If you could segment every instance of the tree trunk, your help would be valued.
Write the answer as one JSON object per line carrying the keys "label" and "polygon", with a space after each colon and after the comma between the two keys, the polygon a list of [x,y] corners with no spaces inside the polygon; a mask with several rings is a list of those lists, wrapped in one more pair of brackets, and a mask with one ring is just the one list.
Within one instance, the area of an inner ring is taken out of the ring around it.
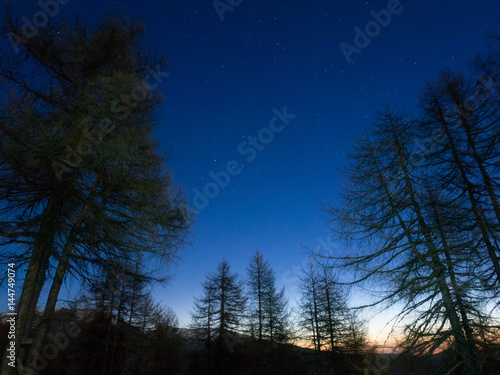
{"label": "tree trunk", "polygon": [[487,249],[488,254],[492,262],[494,271],[496,275],[497,282],[500,283],[500,263],[490,239],[486,225],[484,221],[484,217],[481,213],[478,204],[471,182],[469,180],[464,167],[460,159],[459,154],[449,130],[448,125],[444,117],[442,117],[443,126],[450,146],[455,163],[460,172],[463,182],[464,182],[466,191],[469,197],[473,214],[481,231],[482,237]]}
{"label": "tree trunk", "polygon": [[426,244],[430,251],[431,260],[435,268],[433,266],[433,274],[435,275],[438,287],[440,291],[450,324],[455,338],[457,342],[459,353],[463,361],[466,368],[466,373],[471,375],[476,374],[476,367],[474,363],[467,343],[463,333],[463,328],[459,318],[456,312],[456,307],[452,300],[445,275],[444,269],[439,258],[439,251],[437,247],[434,243],[430,229],[425,220],[415,194],[407,167],[407,161],[403,158],[404,153],[396,131],[394,127],[394,123],[391,122],[391,128],[398,150],[398,156],[400,160],[400,165],[411,205],[416,215],[419,225],[426,240]]}
{"label": "tree trunk", "polygon": [[41,322],[36,333],[31,346],[26,364],[28,365],[35,362],[41,350],[43,342],[47,333],[48,327],[56,306],[58,296],[67,271],[69,267],[69,263],[72,253],[78,230],[84,220],[87,209],[87,203],[80,211],[70,232],[60,258],[49,293],[41,320]]}
{"label": "tree trunk", "polygon": [[446,258],[446,263],[450,277],[451,285],[455,296],[462,320],[466,339],[468,344],[472,359],[479,367],[481,365],[477,363],[478,356],[476,343],[470,323],[463,301],[460,289],[458,285],[451,255],[449,249],[448,243],[444,234],[445,233],[440,220],[435,202],[431,202],[436,222],[443,246],[443,250]]}
{"label": "tree trunk", "polygon": [[[16,320],[17,332],[15,344],[17,362],[22,364],[25,359],[20,357],[20,346],[29,337],[39,297],[45,281],[46,273],[51,255],[55,236],[57,230],[57,226],[56,222],[63,204],[63,201],[59,193],[55,193],[50,198],[46,207],[42,215],[39,234],[35,240],[32,253],[26,274],[21,295],[19,302]],[[16,370],[12,367],[8,366],[7,352],[5,352],[3,358],[1,372],[4,375],[14,375]]]}

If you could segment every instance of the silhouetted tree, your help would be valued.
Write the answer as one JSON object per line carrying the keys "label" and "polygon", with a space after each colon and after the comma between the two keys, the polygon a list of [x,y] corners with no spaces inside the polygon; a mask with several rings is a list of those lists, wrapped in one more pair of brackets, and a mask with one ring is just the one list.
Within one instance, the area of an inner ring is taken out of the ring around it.
{"label": "silhouetted tree", "polygon": [[357,356],[362,355],[368,348],[368,336],[365,324],[367,324],[361,320],[352,312],[348,317],[346,322],[344,322],[345,328],[341,339],[342,351],[347,354],[351,354]]}
{"label": "silhouetted tree", "polygon": [[300,278],[299,283],[300,300],[299,305],[300,324],[303,329],[303,331],[308,333],[304,338],[308,341],[312,342],[315,352],[320,352],[324,344],[323,341],[324,337],[321,328],[320,330],[321,320],[320,315],[321,311],[320,300],[320,287],[318,278],[317,265],[312,262],[309,262]]}
{"label": "silhouetted tree", "polygon": [[[149,374],[153,365],[159,368],[182,368],[182,358],[183,342],[179,334],[177,318],[171,309],[165,309],[155,302],[151,296],[149,279],[140,276],[138,263],[123,266],[119,269],[104,269],[96,275],[92,283],[85,285],[86,292],[76,302],[72,303],[72,310],[78,315],[92,315],[92,318],[79,323],[82,327],[81,333],[75,341],[76,346],[68,359],[75,367],[72,373],[78,374],[95,373],[110,375],[126,373]],[[155,362],[159,354],[171,350],[174,361],[170,367],[161,363]],[[157,347],[156,339],[161,340],[162,345]]]}
{"label": "silhouetted tree", "polygon": [[206,277],[206,281],[202,283],[203,289],[203,296],[195,299],[195,305],[192,314],[192,327],[195,331],[198,339],[202,344],[207,359],[206,364],[209,372],[215,368],[218,374],[228,373],[227,358],[234,350],[232,346],[233,336],[243,332],[242,324],[245,317],[246,299],[243,292],[243,284],[238,275],[231,272],[228,262],[224,260],[220,262],[215,273],[209,273]]}
{"label": "silhouetted tree", "polygon": [[472,227],[467,235],[456,226],[458,220],[469,214],[468,210],[453,205],[453,194],[435,183],[436,171],[432,163],[428,164],[425,155],[419,160],[415,157],[417,122],[408,116],[388,109],[380,115],[373,132],[357,142],[357,146],[351,157],[352,164],[349,173],[349,183],[344,192],[344,207],[329,210],[335,219],[340,234],[350,242],[358,245],[361,250],[355,255],[338,257],[341,266],[355,270],[358,276],[356,282],[376,280],[383,295],[377,303],[405,302],[400,318],[419,313],[406,328],[406,346],[412,348],[416,353],[433,352],[447,342],[453,347],[459,371],[468,374],[478,373],[482,367],[478,356],[477,337],[473,331],[472,317],[484,316],[484,293],[477,294],[479,281],[470,274],[470,267],[476,260],[469,257],[477,238],[481,233]]}
{"label": "silhouetted tree", "polygon": [[[47,25],[32,38],[18,44],[19,54],[12,60],[6,50],[0,62],[1,93],[3,100],[0,106],[0,221],[2,244],[9,245],[12,250],[3,252],[1,258],[16,261],[18,267],[28,265],[18,306],[18,320],[16,348],[29,336],[35,309],[50,265],[56,269],[45,307],[43,325],[47,325],[55,308],[60,288],[69,270],[80,277],[85,277],[94,265],[118,263],[139,253],[169,261],[183,241],[188,225],[188,217],[184,200],[163,164],[163,160],[152,137],[155,110],[162,99],[145,81],[164,58],[153,61],[139,48],[140,27],[126,22],[108,19],[92,31],[78,22],[74,27]],[[22,36],[20,24],[8,18],[5,31]],[[10,370],[3,361],[2,373],[8,374]],[[35,341],[34,347],[40,347],[40,341]]]}
{"label": "silhouetted tree", "polygon": [[179,320],[171,308],[165,308],[157,316],[154,329],[147,333],[144,349],[144,355],[141,359],[138,364],[137,374],[152,375],[177,375],[183,372],[184,362],[183,354],[184,350],[184,340],[179,331]]}
{"label": "silhouetted tree", "polygon": [[262,254],[258,252],[251,259],[250,263],[247,269],[247,278],[246,282],[248,290],[247,294],[249,302],[248,306],[249,310],[248,314],[250,333],[258,341],[259,361],[261,368],[265,366],[268,358],[271,370],[275,365],[275,348],[277,343],[282,344],[288,343],[291,339],[292,334],[291,330],[290,317],[291,313],[288,307],[288,302],[285,296],[284,288],[278,291],[276,285],[276,279],[275,274],[268,261],[264,261]]}
{"label": "silhouetted tree", "polygon": [[[500,182],[496,166],[500,159],[500,150],[497,142],[500,128],[498,124],[500,112],[498,106],[493,104],[490,97],[484,97],[478,94],[474,85],[468,83],[463,76],[443,71],[436,81],[429,83],[421,99],[424,115],[420,125],[422,137],[428,137],[439,128],[439,142],[434,142],[427,156],[427,169],[431,170],[434,178],[440,182],[439,194],[441,199],[439,212],[445,217],[440,219],[448,233],[453,232],[462,236],[472,238],[471,234],[475,234],[473,243],[466,244],[472,256],[478,259],[488,259],[488,263],[478,263],[474,270],[477,276],[483,279],[486,287],[491,289],[492,285],[500,283],[500,257],[498,253],[499,239],[497,234],[500,228],[500,197],[498,187]],[[450,221],[455,226],[445,225]]]}
{"label": "silhouetted tree", "polygon": [[[334,374],[335,368],[335,363],[348,335],[349,324],[354,318],[348,308],[346,290],[336,282],[331,268],[311,259],[305,268],[299,284],[300,299],[299,308],[300,324],[305,335],[303,338],[312,343],[315,351],[316,373],[323,373],[325,366]],[[323,352],[329,352],[329,357],[325,356]]]}
{"label": "silhouetted tree", "polygon": [[246,282],[248,289],[249,312],[248,316],[249,320],[249,326],[251,335],[258,340],[259,351],[262,351],[262,343],[264,335],[264,323],[265,315],[264,308],[265,300],[269,294],[272,282],[272,270],[268,261],[264,261],[262,254],[261,255],[258,251],[252,258],[247,269],[247,278]]}

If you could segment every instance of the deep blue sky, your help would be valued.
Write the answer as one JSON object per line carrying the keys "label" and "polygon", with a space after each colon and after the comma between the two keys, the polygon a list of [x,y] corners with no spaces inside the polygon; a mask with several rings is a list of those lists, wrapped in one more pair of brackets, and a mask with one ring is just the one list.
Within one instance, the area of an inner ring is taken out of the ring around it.
{"label": "deep blue sky", "polygon": [[[61,8],[55,19],[64,21],[78,14],[92,23],[106,15],[124,15],[141,21],[146,25],[145,46],[170,56],[169,75],[161,85],[165,98],[156,132],[163,148],[171,152],[169,166],[189,198],[193,199],[193,189],[202,190],[211,179],[209,173],[224,170],[227,162],[235,159],[242,170],[199,214],[194,225],[190,245],[183,250],[180,261],[172,269],[172,280],[166,287],[156,288],[156,298],[175,309],[183,323],[188,323],[193,297],[201,292],[200,284],[207,272],[214,271],[219,261],[225,258],[236,272],[243,274],[252,254],[258,249],[271,263],[281,284],[285,284],[294,300],[295,273],[304,260],[303,245],[314,249],[330,235],[326,215],[319,210],[322,204],[339,204],[338,191],[343,178],[340,172],[346,161],[345,155],[355,137],[372,123],[375,112],[388,103],[414,111],[418,96],[427,80],[434,78],[441,68],[465,70],[474,56],[486,49],[488,34],[500,33],[500,2],[496,0],[467,1],[447,0],[401,1],[402,12],[393,17],[360,53],[351,55],[352,63],[348,64],[339,46],[343,42],[353,44],[355,26],[363,29],[373,18],[370,12],[386,9],[389,1],[308,1],[244,0],[221,21],[210,0],[117,1],[71,0]],[[238,145],[268,126],[274,115],[273,108],[284,108],[296,116],[250,163],[238,151]],[[30,18],[39,8],[35,0],[15,2],[12,6],[16,14]]]}

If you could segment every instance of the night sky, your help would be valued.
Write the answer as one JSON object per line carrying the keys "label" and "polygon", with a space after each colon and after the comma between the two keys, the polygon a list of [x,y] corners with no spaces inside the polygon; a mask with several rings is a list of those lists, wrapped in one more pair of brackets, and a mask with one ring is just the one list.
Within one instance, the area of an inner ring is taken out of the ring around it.
{"label": "night sky", "polygon": [[[156,133],[164,150],[170,153],[169,167],[191,202],[204,188],[212,198],[201,204],[188,245],[181,252],[180,259],[171,269],[172,279],[168,285],[155,288],[155,298],[175,310],[183,324],[188,324],[194,296],[200,295],[205,274],[215,270],[218,262],[225,258],[236,272],[243,274],[251,256],[258,249],[275,269],[279,285],[285,285],[293,305],[298,271],[305,258],[304,247],[332,246],[341,251],[334,237],[329,238],[328,217],[321,209],[322,204],[340,204],[338,192],[346,157],[354,139],[373,122],[376,111],[391,103],[414,113],[418,97],[428,80],[433,79],[442,68],[465,71],[476,54],[486,51],[489,34],[500,34],[500,2],[496,0],[466,1],[448,0],[400,1],[332,1],[220,0],[221,4],[239,4],[219,16],[211,0],[116,1],[100,0],[70,0],[54,17],[54,21],[69,20],[76,15],[93,24],[106,15],[125,16],[142,22],[146,28],[144,47],[169,55],[170,63],[164,70],[169,73],[160,86],[166,98],[160,110]],[[389,8],[393,10],[390,21],[382,12],[383,27],[370,24],[371,42],[350,55],[349,64],[340,47],[342,42],[354,46],[355,28],[363,29],[376,18],[372,14]],[[13,2],[11,7],[15,15],[30,18],[40,9],[35,0]],[[226,187],[214,190],[213,174],[231,176]],[[367,302],[367,298],[357,291],[352,303]],[[270,122],[286,107],[287,117]],[[372,338],[380,331],[380,324],[372,324]],[[225,173],[229,164],[233,176]]]}

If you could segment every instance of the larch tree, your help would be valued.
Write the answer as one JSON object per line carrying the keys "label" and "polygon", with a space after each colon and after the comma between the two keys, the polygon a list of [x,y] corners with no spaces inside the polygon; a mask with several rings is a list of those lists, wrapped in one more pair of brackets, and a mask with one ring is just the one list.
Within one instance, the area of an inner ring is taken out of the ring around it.
{"label": "larch tree", "polygon": [[300,276],[298,288],[300,294],[299,307],[298,305],[299,323],[301,330],[303,339],[308,343],[312,343],[315,357],[314,363],[315,365],[315,371],[317,375],[322,374],[324,365],[322,358],[322,351],[325,344],[325,335],[322,329],[321,288],[318,277],[318,265],[311,261],[309,261],[303,270],[303,274]]}
{"label": "larch tree", "polygon": [[233,274],[227,261],[224,260],[218,264],[217,271],[206,276],[206,281],[202,282],[203,290],[203,296],[195,299],[194,309],[192,313],[192,328],[195,332],[198,339],[202,342],[206,356],[208,369],[216,368],[219,372],[223,372],[226,365],[228,355],[232,350],[232,336],[244,332],[242,325],[244,321],[247,299],[244,294],[243,283],[238,274]]}
{"label": "larch tree", "polygon": [[350,157],[351,163],[344,191],[344,204],[339,208],[330,208],[338,233],[357,249],[357,254],[337,257],[339,267],[354,270],[356,277],[355,284],[369,281],[377,283],[381,298],[374,304],[402,302],[403,309],[398,318],[412,317],[412,322],[406,325],[406,345],[419,354],[430,353],[449,345],[456,355],[457,370],[464,374],[477,374],[481,367],[476,336],[473,331],[472,317],[484,316],[484,294],[470,273],[469,255],[481,232],[473,228],[466,236],[456,237],[458,229],[455,224],[467,211],[457,203],[457,196],[442,187],[434,178],[436,171],[427,161],[428,153],[417,160],[415,150],[420,144],[417,138],[418,121],[402,113],[389,109],[380,114],[373,130],[357,143],[356,148]]}
{"label": "larch tree", "polygon": [[[0,61],[1,95],[0,116],[0,237],[5,250],[0,258],[27,269],[18,306],[16,351],[29,338],[36,307],[49,270],[54,270],[42,320],[48,322],[55,308],[61,286],[69,273],[80,279],[85,278],[95,265],[104,264],[113,265],[142,253],[145,260],[155,258],[169,262],[183,242],[189,226],[189,214],[182,194],[176,186],[152,137],[156,111],[162,98],[149,82],[152,76],[162,80],[157,72],[165,58],[151,59],[140,45],[141,27],[122,20],[106,19],[92,31],[78,21],[75,25],[48,25],[30,39],[17,38],[19,53],[14,59],[5,50]],[[5,32],[20,36],[22,32],[18,22],[7,17]],[[9,374],[12,369],[3,358],[2,373]]]}
{"label": "larch tree", "polygon": [[317,276],[320,288],[319,301],[321,308],[320,318],[321,322],[320,328],[324,333],[326,349],[334,353],[339,353],[342,349],[343,338],[347,330],[348,322],[353,320],[351,311],[348,309],[347,294],[346,289],[337,283],[332,268],[323,265],[319,268]]}
{"label": "larch tree", "polygon": [[249,327],[251,335],[258,340],[259,350],[260,352],[262,349],[262,343],[264,336],[265,303],[272,283],[272,270],[268,261],[264,261],[262,254],[258,252],[252,256],[250,263],[247,269],[247,276],[246,283],[248,290],[249,312],[248,316],[249,322]]}
{"label": "larch tree", "polygon": [[341,338],[342,346],[342,351],[347,354],[358,356],[365,353],[368,347],[368,335],[366,326],[366,322],[362,321],[356,314],[351,313],[345,323],[345,329]]}
{"label": "larch tree", "polygon": [[500,283],[500,255],[498,251],[499,241],[498,233],[500,228],[500,197],[498,171],[498,164],[500,160],[500,151],[498,147],[498,139],[500,127],[500,108],[488,97],[483,96],[461,75],[445,71],[440,74],[437,80],[429,83],[421,99],[421,106],[423,110],[423,118],[420,124],[421,137],[428,137],[433,132],[439,136],[427,158],[428,169],[432,169],[433,176],[440,182],[441,195],[449,197],[448,211],[454,207],[454,218],[459,219],[454,227],[466,237],[475,232],[477,239],[476,244],[468,246],[476,259],[487,259],[487,263],[477,264],[474,273],[480,277],[490,290]]}
{"label": "larch tree", "polygon": [[[81,297],[71,303],[71,311],[80,316],[88,316],[88,318],[77,320],[81,331],[71,344],[72,352],[63,349],[62,357],[74,374],[98,373],[105,375],[131,373],[139,375],[152,373],[152,367],[161,367],[165,369],[179,368],[183,341],[177,329],[178,323],[176,316],[171,309],[165,309],[155,302],[151,296],[150,283],[147,278],[137,278],[137,264],[124,265],[121,269],[103,269],[95,276],[95,280],[84,285]],[[165,364],[159,359],[160,355],[171,358],[174,363]]]}
{"label": "larch tree", "polygon": [[306,332],[305,339],[313,344],[313,347],[316,353],[320,353],[324,345],[323,339],[324,339],[323,333],[321,329],[321,308],[320,304],[321,288],[318,277],[317,265],[312,262],[308,262],[308,263],[299,279],[299,291],[300,295],[299,308],[299,312],[300,318],[299,322],[304,332]]}
{"label": "larch tree", "polygon": [[284,344],[289,342],[292,337],[290,319],[291,314],[288,305],[284,289],[278,290],[276,283],[276,277],[274,272],[268,261],[264,261],[263,255],[257,251],[252,257],[249,265],[247,269],[247,277],[246,282],[247,286],[248,306],[248,316],[250,332],[253,338],[257,339],[261,367],[264,363],[263,359],[267,359],[269,351],[269,359],[272,367],[275,363],[274,358],[275,347],[277,343]]}
{"label": "larch tree", "polygon": [[[155,303],[151,295],[151,280],[144,275],[145,271],[143,266],[136,260],[117,269],[103,268],[100,275],[89,286],[90,292],[83,296],[83,308],[96,310],[98,319],[106,323],[106,333],[102,341],[103,349],[99,351],[103,354],[102,359],[103,373],[110,374],[139,367],[139,358],[145,356],[146,340],[149,333],[154,330],[163,313],[162,307]],[[38,327],[36,335],[41,333]],[[132,372],[138,372],[135,368]]]}
{"label": "larch tree", "polygon": [[[336,355],[343,351],[347,336],[350,322],[355,319],[348,307],[345,287],[337,283],[331,267],[321,263],[314,259],[310,259],[300,278],[299,287],[300,298],[299,305],[299,322],[306,340],[312,344],[315,352],[316,362],[316,370],[319,374],[326,365],[324,359],[328,359],[328,365],[333,371]],[[328,358],[324,355],[329,352]]]}
{"label": "larch tree", "polygon": [[184,340],[180,332],[178,319],[171,308],[162,309],[159,315],[154,328],[147,336],[148,340],[145,347],[146,351],[138,364],[138,374],[140,370],[144,374],[153,374],[155,373],[167,375],[176,375],[183,372],[184,346]]}

